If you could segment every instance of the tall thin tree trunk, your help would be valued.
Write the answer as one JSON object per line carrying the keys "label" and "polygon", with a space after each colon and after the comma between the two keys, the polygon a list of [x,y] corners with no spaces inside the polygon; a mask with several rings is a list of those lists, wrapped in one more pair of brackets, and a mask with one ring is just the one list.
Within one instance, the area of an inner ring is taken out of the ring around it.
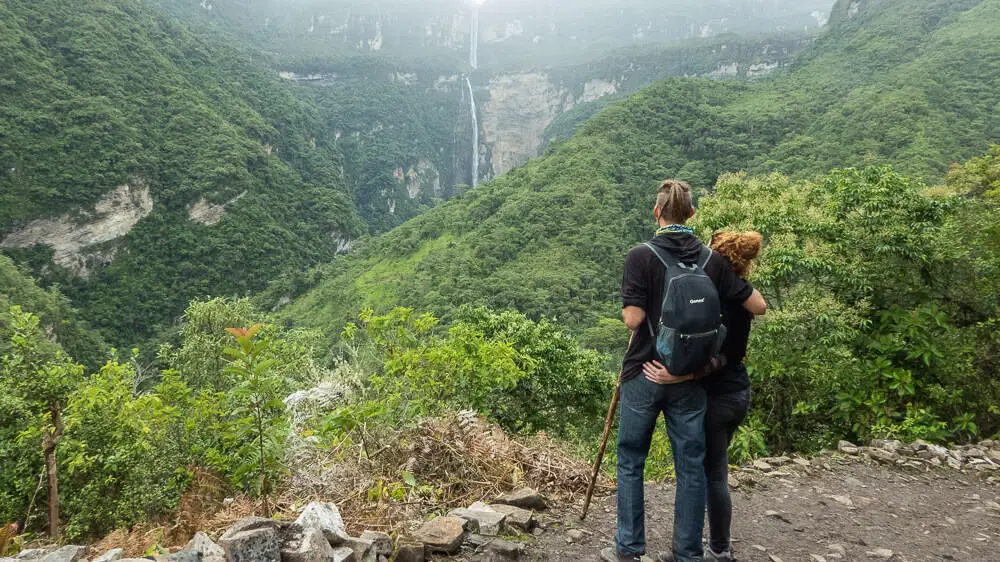
{"label": "tall thin tree trunk", "polygon": [[59,535],[59,504],[58,490],[56,448],[64,430],[64,426],[61,417],[61,410],[59,404],[55,404],[50,407],[51,427],[47,429],[43,439],[43,453],[45,460],[48,485],[49,531],[50,538],[56,539]]}
{"label": "tall thin tree trunk", "polygon": [[263,505],[265,513],[265,517],[271,517],[271,513],[268,496],[269,489],[264,452],[263,414],[259,406],[256,410],[257,417],[258,433],[258,439],[260,459],[261,490],[263,498]]}

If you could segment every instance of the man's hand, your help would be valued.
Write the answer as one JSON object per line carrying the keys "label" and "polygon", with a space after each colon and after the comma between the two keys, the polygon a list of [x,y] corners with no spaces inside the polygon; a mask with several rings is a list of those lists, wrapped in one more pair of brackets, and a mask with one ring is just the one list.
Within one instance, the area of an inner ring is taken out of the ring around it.
{"label": "man's hand", "polygon": [[693,380],[694,376],[690,375],[679,377],[671,375],[667,369],[662,364],[657,361],[648,362],[643,365],[643,370],[646,380],[661,385],[668,385],[681,383]]}

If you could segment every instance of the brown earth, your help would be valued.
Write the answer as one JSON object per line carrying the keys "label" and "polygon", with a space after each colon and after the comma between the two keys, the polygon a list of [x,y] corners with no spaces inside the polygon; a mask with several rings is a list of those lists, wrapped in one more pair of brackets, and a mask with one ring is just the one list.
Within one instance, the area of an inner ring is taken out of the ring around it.
{"label": "brown earth", "polygon": [[[739,560],[748,562],[831,562],[835,560],[950,561],[1000,561],[1000,486],[997,477],[987,477],[998,473],[889,466],[850,457],[814,459],[809,467],[789,464],[768,475],[747,469],[734,474],[734,546]],[[560,505],[540,518],[545,531],[535,538],[523,538],[530,560],[561,561],[597,561],[602,548],[612,545],[615,526],[615,497],[596,498],[587,521],[579,522],[579,505]],[[647,528],[650,553],[670,548],[674,489],[672,484],[647,484]],[[583,538],[570,542],[570,529],[583,530]],[[469,551],[464,560],[484,560],[483,556]]]}

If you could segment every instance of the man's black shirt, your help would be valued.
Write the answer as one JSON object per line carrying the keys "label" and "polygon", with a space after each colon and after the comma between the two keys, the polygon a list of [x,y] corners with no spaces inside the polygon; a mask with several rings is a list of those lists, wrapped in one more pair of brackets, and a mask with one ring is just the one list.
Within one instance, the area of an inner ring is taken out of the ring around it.
{"label": "man's black shirt", "polygon": [[[623,366],[623,381],[642,375],[643,364],[655,359],[655,343],[647,323],[657,324],[661,312],[666,271],[663,265],[648,247],[641,245],[632,249],[627,256],[622,285],[623,307],[633,306],[642,308],[646,312],[647,321],[636,331],[632,344],[626,354]],[[730,332],[722,349],[730,365],[736,366],[744,357],[752,315],[744,310],[742,304],[753,294],[753,288],[748,282],[737,275],[728,259],[713,250],[712,256],[705,268],[706,274],[711,278],[717,289],[723,305],[723,320]],[[683,263],[695,263],[703,243],[694,236],[686,233],[667,232],[650,241],[654,246],[667,252]],[[735,370],[727,368],[707,379],[710,394],[740,390],[749,387],[749,381],[744,385],[739,381],[729,381],[727,377],[735,375]],[[736,309],[749,315],[749,320]]]}

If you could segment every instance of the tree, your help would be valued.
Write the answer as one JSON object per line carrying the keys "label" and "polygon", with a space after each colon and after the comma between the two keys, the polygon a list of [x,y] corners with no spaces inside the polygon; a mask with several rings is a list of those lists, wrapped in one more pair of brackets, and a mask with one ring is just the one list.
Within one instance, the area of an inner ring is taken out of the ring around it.
{"label": "tree", "polygon": [[32,438],[40,435],[48,487],[48,531],[51,538],[59,537],[59,502],[56,452],[64,431],[62,416],[63,408],[69,395],[83,379],[84,369],[66,356],[58,345],[48,341],[39,327],[39,317],[27,312],[23,312],[18,305],[10,309],[12,332],[9,353],[4,356],[0,368],[0,385],[18,401],[24,413],[33,419],[30,432]]}

